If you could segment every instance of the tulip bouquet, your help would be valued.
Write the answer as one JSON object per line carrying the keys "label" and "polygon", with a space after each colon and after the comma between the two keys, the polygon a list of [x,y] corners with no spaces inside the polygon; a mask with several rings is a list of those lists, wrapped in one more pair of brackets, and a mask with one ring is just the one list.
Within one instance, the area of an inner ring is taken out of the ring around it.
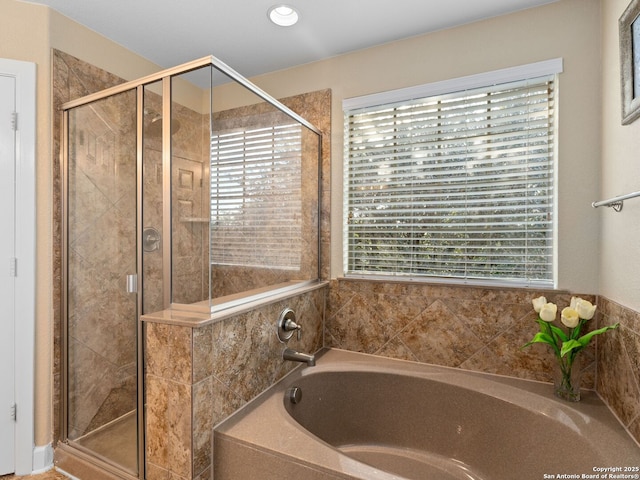
{"label": "tulip bouquet", "polygon": [[560,372],[555,392],[559,397],[572,401],[580,401],[579,385],[572,384],[572,368],[577,355],[580,351],[586,347],[594,336],[604,333],[609,330],[617,328],[618,324],[597,329],[581,335],[582,327],[595,316],[596,306],[578,297],[572,297],[570,305],[562,310],[560,317],[561,323],[568,328],[567,332],[553,324],[557,315],[557,304],[549,303],[543,295],[532,301],[534,310],[538,313],[537,321],[541,330],[527,343],[522,348],[527,347],[535,343],[545,343],[551,346],[557,359]]}

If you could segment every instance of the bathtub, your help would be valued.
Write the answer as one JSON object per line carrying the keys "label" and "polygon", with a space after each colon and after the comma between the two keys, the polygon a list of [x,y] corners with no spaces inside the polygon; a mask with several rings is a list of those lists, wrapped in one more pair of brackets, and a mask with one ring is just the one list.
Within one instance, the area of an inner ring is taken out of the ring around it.
{"label": "bathtub", "polygon": [[301,366],[216,427],[213,447],[215,480],[330,479],[497,480],[579,478],[640,478],[640,448],[594,392],[585,392],[580,403],[570,404],[555,398],[549,384],[415,363],[332,349],[319,353],[316,367]]}

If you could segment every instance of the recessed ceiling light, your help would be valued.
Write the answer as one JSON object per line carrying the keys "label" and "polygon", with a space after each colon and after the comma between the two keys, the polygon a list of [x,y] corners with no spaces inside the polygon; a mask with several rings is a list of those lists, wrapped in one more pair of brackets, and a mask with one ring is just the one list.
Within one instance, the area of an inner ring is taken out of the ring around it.
{"label": "recessed ceiling light", "polygon": [[291,26],[295,24],[299,19],[299,15],[297,11],[291,6],[282,4],[271,7],[268,12],[268,16],[270,20],[274,23],[279,26]]}

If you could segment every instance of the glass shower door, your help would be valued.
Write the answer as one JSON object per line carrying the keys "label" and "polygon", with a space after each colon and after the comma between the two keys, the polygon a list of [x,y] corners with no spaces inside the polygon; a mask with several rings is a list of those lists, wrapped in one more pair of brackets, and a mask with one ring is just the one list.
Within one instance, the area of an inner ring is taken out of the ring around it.
{"label": "glass shower door", "polygon": [[136,104],[135,91],[128,91],[69,110],[68,124],[67,263],[67,311],[66,430],[68,442],[78,448],[88,450],[97,457],[134,475],[138,475],[138,392],[137,337],[138,321],[136,285],[137,273],[136,217],[137,211]]}

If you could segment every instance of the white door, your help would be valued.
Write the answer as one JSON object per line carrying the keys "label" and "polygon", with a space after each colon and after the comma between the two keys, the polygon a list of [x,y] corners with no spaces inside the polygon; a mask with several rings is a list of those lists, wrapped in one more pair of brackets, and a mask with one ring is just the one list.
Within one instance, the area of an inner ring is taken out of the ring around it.
{"label": "white door", "polygon": [[[38,455],[39,463],[34,465],[37,451],[34,447],[34,398],[35,281],[35,194],[36,96],[36,65],[32,62],[4,59],[0,59],[0,475],[11,471],[21,475],[30,474],[35,469],[45,469],[51,462],[48,455]],[[44,454],[50,450],[41,449]]]}
{"label": "white door", "polygon": [[3,76],[0,72],[0,279],[0,351],[0,475],[15,471],[15,354],[14,350],[15,346],[15,224],[16,137],[14,126],[14,114],[16,107],[16,78],[11,76]]}

